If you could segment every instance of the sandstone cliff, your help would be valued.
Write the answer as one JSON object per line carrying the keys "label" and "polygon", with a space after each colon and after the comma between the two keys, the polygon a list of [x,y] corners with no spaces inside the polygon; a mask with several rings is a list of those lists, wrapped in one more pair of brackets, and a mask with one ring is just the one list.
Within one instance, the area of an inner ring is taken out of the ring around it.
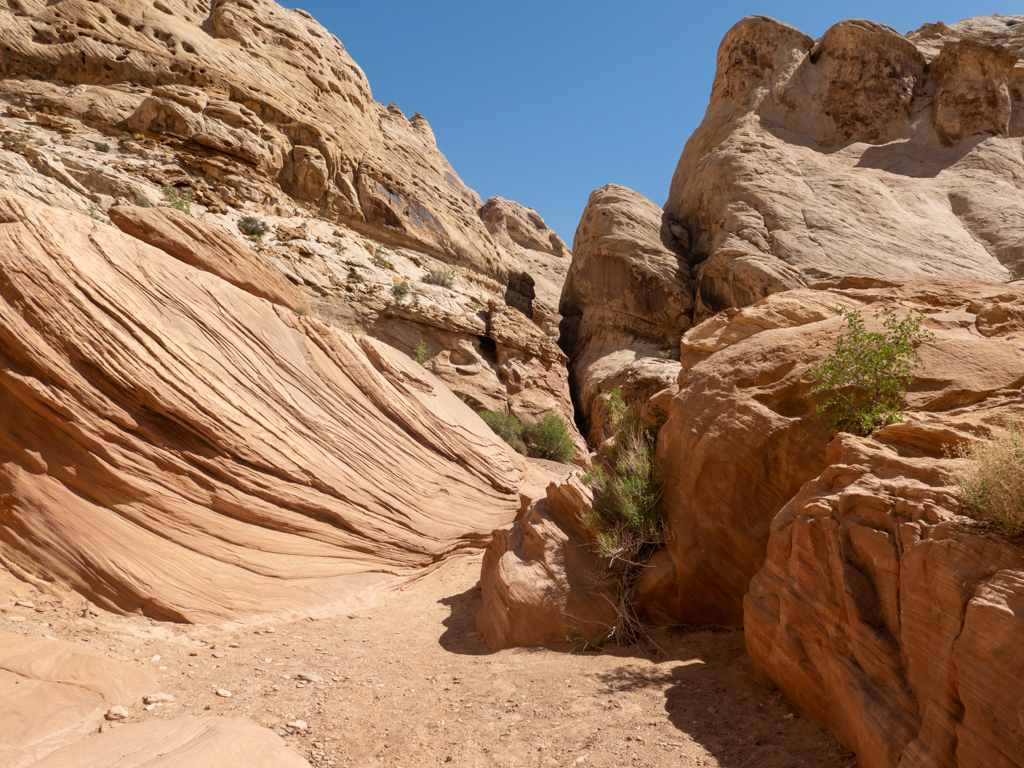
{"label": "sandstone cliff", "polygon": [[961,275],[1001,281],[1009,270],[1024,275],[1024,196],[1021,139],[1024,134],[1024,67],[1018,62],[1024,45],[1024,17],[982,17],[951,25],[931,24],[905,37],[885,26],[865,21],[841,21],[817,40],[767,17],[751,16],[737,23],[722,40],[710,102],[703,122],[684,147],[664,209],[670,222],[689,231],[689,259],[695,268],[696,315],[701,318],[725,308],[747,306],[768,294],[840,275]]}

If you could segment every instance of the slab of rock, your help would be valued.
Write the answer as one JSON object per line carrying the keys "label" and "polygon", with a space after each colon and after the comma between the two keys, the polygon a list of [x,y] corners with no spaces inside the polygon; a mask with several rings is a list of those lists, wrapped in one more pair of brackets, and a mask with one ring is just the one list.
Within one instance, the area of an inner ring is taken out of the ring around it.
{"label": "slab of rock", "polygon": [[112,222],[125,233],[158,248],[189,265],[218,276],[241,289],[292,310],[305,302],[302,296],[282,274],[242,241],[217,226],[206,223],[172,208],[148,208],[136,206],[117,206],[109,209],[108,214]]}
{"label": "slab of rock", "polygon": [[125,725],[63,748],[32,764],[32,768],[187,768],[200,765],[243,765],[255,768],[309,768],[309,763],[286,745],[284,741],[270,730],[245,721],[229,718],[202,717]]}
{"label": "slab of rock", "polygon": [[590,509],[592,494],[577,476],[548,484],[546,497],[533,502],[510,529],[496,530],[491,544],[485,553],[481,577],[483,604],[475,625],[493,649],[517,646],[563,646],[585,639],[595,642],[605,639],[616,620],[615,602],[607,585],[600,581],[601,566],[593,550],[593,539],[579,522],[580,515]]}
{"label": "slab of rock", "polygon": [[[984,434],[1004,419],[1024,417],[1024,401],[1018,396],[987,408],[964,408],[931,421],[883,429],[872,440],[841,434],[829,445],[826,470],[803,486],[773,521],[766,562],[753,581],[744,605],[745,636],[750,659],[809,717],[831,729],[857,756],[860,764],[873,766],[1024,765],[1024,743],[1020,727],[1024,665],[1016,651],[1024,641],[1024,550],[986,533],[987,527],[962,517],[952,472],[962,460],[944,459],[942,450],[923,452],[922,443],[949,448],[971,437],[971,428]],[[903,442],[915,433],[932,437]]]}
{"label": "slab of rock", "polygon": [[831,352],[844,321],[823,307],[860,305],[867,327],[875,327],[874,312],[883,305],[901,312],[923,311],[936,339],[918,348],[924,364],[906,398],[911,413],[940,413],[1001,397],[1003,392],[1018,392],[1024,377],[1024,342],[1010,325],[1003,335],[986,336],[981,330],[986,313],[1009,312],[1024,295],[1024,284],[987,284],[964,280],[882,279],[850,278],[816,286],[816,290],[775,294],[747,308],[719,315],[688,331],[682,342],[684,369],[657,447],[666,480],[662,505],[669,531],[667,549],[675,568],[675,601],[662,589],[658,611],[681,622],[740,626],[743,620],[742,601],[750,582],[765,560],[771,519],[802,485],[825,469],[825,448],[831,438],[814,414],[821,396],[806,398],[811,384],[803,378],[805,371]]}
{"label": "slab of rock", "polygon": [[838,23],[816,41],[792,27],[761,15],[739,21],[722,40],[709,108],[701,125],[688,141],[675,172],[665,210],[669,221],[690,233],[689,260],[694,269],[697,320],[726,308],[748,306],[766,295],[842,275],[960,275],[993,280],[1005,279],[1008,269],[1024,274],[1024,164],[1019,149],[1024,130],[1024,97],[1018,60],[1024,46],[1024,17],[982,17],[947,26],[930,24],[906,37],[883,25],[857,20]]}
{"label": "slab of rock", "polygon": [[21,768],[58,749],[83,737],[99,725],[108,711],[137,704],[147,690],[151,690],[157,685],[150,676],[132,665],[117,662],[97,651],[75,644],[38,637],[28,637],[0,631],[0,752],[3,756],[3,764],[9,768]]}
{"label": "slab of rock", "polygon": [[659,352],[674,358],[681,334],[689,326],[693,307],[689,268],[677,236],[662,226],[662,211],[653,203],[625,187],[609,185],[592,192],[574,239],[572,263],[562,291],[558,312],[563,315],[561,345],[570,358],[570,373],[578,402],[587,425],[590,445],[599,445],[604,438],[603,404],[599,399],[602,391],[619,385],[627,396],[645,398],[671,384],[679,373],[679,363],[659,357]]}
{"label": "slab of rock", "polygon": [[217,621],[336,613],[370,589],[466,547],[485,547],[492,530],[515,516],[522,465],[467,406],[407,356],[365,337],[355,337],[267,302],[99,222],[8,195],[0,198],[0,251],[19,257],[0,261],[0,351],[8,362],[0,371],[0,492],[9,500],[0,511],[0,536],[27,569],[62,579],[102,608],[174,620]]}

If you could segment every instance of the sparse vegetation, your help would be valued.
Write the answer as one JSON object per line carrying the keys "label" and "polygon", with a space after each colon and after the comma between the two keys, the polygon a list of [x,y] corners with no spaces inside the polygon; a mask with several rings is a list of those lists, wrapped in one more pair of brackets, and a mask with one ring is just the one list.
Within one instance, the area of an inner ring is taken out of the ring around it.
{"label": "sparse vegetation", "polygon": [[365,282],[365,277],[360,273],[356,272],[352,272],[347,276],[347,281],[353,283],[360,283],[360,284]]}
{"label": "sparse vegetation", "polygon": [[566,422],[554,412],[549,411],[536,423],[522,421],[510,413],[497,412],[484,410],[478,414],[491,429],[517,452],[535,458],[540,458],[565,463],[570,461],[576,456],[576,447],[569,432]]}
{"label": "sparse vegetation", "polygon": [[1016,280],[1017,276],[1015,272],[1012,268],[1008,268],[1007,271],[1008,275],[1007,282],[1012,282]]}
{"label": "sparse vegetation", "polygon": [[32,133],[32,129],[29,127],[24,127],[23,129],[14,133],[1,137],[0,142],[6,145],[14,145],[27,143]]}
{"label": "sparse vegetation", "polygon": [[394,264],[387,258],[386,251],[382,246],[378,245],[375,250],[372,259],[373,265],[381,269],[394,270]]}
{"label": "sparse vegetation", "polygon": [[582,478],[594,491],[593,508],[580,520],[594,537],[598,554],[607,561],[606,569],[617,603],[618,619],[611,635],[620,643],[635,642],[639,629],[633,606],[635,587],[649,559],[664,540],[663,525],[660,504],[662,487],[654,457],[658,434],[667,417],[664,411],[656,406],[649,409],[645,419],[642,402],[627,403],[618,387],[607,392],[609,409],[608,420],[614,432],[614,451],[607,464],[600,464]]}
{"label": "sparse vegetation", "polygon": [[171,207],[187,215],[191,215],[191,204],[193,201],[193,195],[190,189],[179,190],[176,186],[164,186],[163,191],[165,198]]}
{"label": "sparse vegetation", "polygon": [[664,349],[658,351],[658,358],[669,360],[674,359],[673,349]]}
{"label": "sparse vegetation", "polygon": [[410,289],[407,280],[402,280],[400,281],[395,281],[391,287],[391,291],[397,301],[402,301],[409,293]]}
{"label": "sparse vegetation", "polygon": [[903,422],[900,412],[908,386],[915,380],[912,373],[915,364],[924,365],[916,351],[916,345],[934,338],[934,334],[923,328],[924,314],[914,311],[901,320],[892,309],[884,308],[875,313],[875,318],[882,321],[884,330],[880,332],[867,332],[859,310],[836,310],[846,319],[846,327],[838,338],[835,351],[819,364],[810,368],[805,374],[805,378],[816,383],[807,394],[829,393],[827,400],[817,407],[817,415],[824,419],[828,428],[865,436],[887,424]]}
{"label": "sparse vegetation", "polygon": [[414,348],[412,358],[422,366],[430,357],[430,348],[422,338],[420,340]]}
{"label": "sparse vegetation", "polygon": [[135,200],[135,205],[139,207],[148,208],[152,206],[147,199],[141,196],[137,196]]}
{"label": "sparse vegetation", "polygon": [[956,454],[969,460],[969,464],[955,474],[965,508],[977,519],[989,521],[1005,536],[1016,537],[1024,534],[1024,423],[1008,424],[1004,433],[963,447]]}
{"label": "sparse vegetation", "polygon": [[336,239],[333,244],[336,251],[339,255],[344,254],[348,248],[341,243],[343,242],[339,239]]}
{"label": "sparse vegetation", "polygon": [[450,288],[453,286],[457,272],[454,267],[444,267],[439,269],[429,270],[421,280],[425,283]]}
{"label": "sparse vegetation", "polygon": [[242,217],[237,224],[240,231],[254,239],[260,239],[269,229],[268,224],[260,218],[250,215]]}
{"label": "sparse vegetation", "polygon": [[111,149],[110,145],[104,142],[96,142],[92,145],[96,151],[103,153],[108,153]]}
{"label": "sparse vegetation", "polygon": [[299,316],[306,316],[309,312],[309,308],[304,305],[299,305],[294,308],[294,312]]}

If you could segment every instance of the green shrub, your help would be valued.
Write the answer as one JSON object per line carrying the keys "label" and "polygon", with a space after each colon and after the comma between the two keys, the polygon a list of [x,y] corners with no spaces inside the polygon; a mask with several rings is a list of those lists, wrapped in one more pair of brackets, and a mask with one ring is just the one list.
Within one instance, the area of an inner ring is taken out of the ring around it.
{"label": "green shrub", "polygon": [[634,610],[635,587],[649,559],[664,540],[663,523],[660,505],[662,486],[654,457],[657,438],[666,416],[663,410],[652,408],[649,419],[644,418],[642,402],[626,403],[619,388],[607,391],[609,411],[607,418],[613,428],[615,448],[608,464],[599,464],[581,479],[594,490],[593,508],[580,519],[594,537],[598,554],[605,559],[607,572],[617,601],[618,619],[612,635],[620,642],[635,642],[639,627]]}
{"label": "green shrub", "polygon": [[914,380],[912,373],[915,363],[925,367],[915,349],[915,345],[934,338],[934,334],[922,327],[924,316],[922,312],[912,312],[901,320],[892,309],[884,308],[875,313],[875,318],[881,320],[884,331],[867,333],[859,310],[835,310],[846,319],[846,327],[838,338],[835,351],[819,364],[810,368],[805,374],[806,379],[817,382],[810,390],[809,395],[824,392],[830,393],[826,401],[817,407],[817,416],[824,418],[828,428],[864,435],[888,424],[903,422],[900,413],[907,388]]}
{"label": "green shrub", "polygon": [[20,131],[7,135],[3,136],[0,140],[3,144],[7,145],[24,144],[28,142],[33,130],[29,127],[25,127]]}
{"label": "green shrub", "polygon": [[309,310],[308,306],[299,305],[294,308],[294,312],[299,316],[304,316],[308,314]]}
{"label": "green shrub", "polygon": [[394,264],[386,257],[386,251],[382,246],[378,245],[375,249],[372,259],[372,263],[377,267],[381,269],[394,270]]}
{"label": "green shrub", "polygon": [[422,282],[433,285],[452,288],[457,272],[453,266],[448,268],[442,268],[428,271],[426,275],[422,278]]}
{"label": "green shrub", "polygon": [[357,283],[365,283],[365,278],[361,273],[353,272],[348,275],[347,280],[348,282]]}
{"label": "green shrub", "polygon": [[520,454],[526,455],[527,451],[525,443],[522,438],[523,426],[522,422],[512,414],[483,410],[478,414],[493,432]]}
{"label": "green shrub", "polygon": [[190,208],[193,197],[192,191],[188,189],[180,190],[173,186],[164,186],[163,192],[167,201],[171,207],[187,215],[191,213]]}
{"label": "green shrub", "polygon": [[339,239],[336,239],[333,244],[336,251],[339,255],[344,254],[348,248],[341,243],[343,242]]}
{"label": "green shrub", "polygon": [[396,300],[400,301],[409,294],[410,289],[407,281],[403,280],[401,281],[395,281],[391,287],[391,291]]}
{"label": "green shrub", "polygon": [[545,459],[562,463],[569,463],[576,455],[577,449],[568,429],[566,422],[554,412],[548,411],[537,424],[524,424],[524,439],[527,445],[527,454],[532,457]]}
{"label": "green shrub", "polygon": [[110,150],[110,145],[104,142],[96,142],[93,146],[96,151],[103,153],[108,153]]}
{"label": "green shrub", "polygon": [[255,239],[261,238],[269,230],[269,226],[265,221],[255,216],[249,215],[240,219],[237,224],[238,228],[245,234]]}
{"label": "green shrub", "polygon": [[141,196],[137,196],[135,200],[135,205],[139,207],[147,208],[151,207],[149,201],[145,198]]}
{"label": "green shrub", "polygon": [[412,358],[422,366],[430,357],[430,348],[422,338],[414,348]]}
{"label": "green shrub", "polygon": [[955,473],[955,479],[960,489],[963,504],[975,518],[992,522],[1003,535],[1014,537],[1024,534],[1024,423],[1009,424],[1004,434],[963,447],[957,452],[959,456],[971,460],[965,468]]}

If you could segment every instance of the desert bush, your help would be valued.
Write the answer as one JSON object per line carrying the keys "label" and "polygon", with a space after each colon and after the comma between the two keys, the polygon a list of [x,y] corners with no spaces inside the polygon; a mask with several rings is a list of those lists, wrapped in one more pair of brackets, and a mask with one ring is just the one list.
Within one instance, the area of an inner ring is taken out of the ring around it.
{"label": "desert bush", "polygon": [[522,439],[523,425],[513,414],[484,410],[478,414],[493,432],[520,454],[527,455],[526,443]]}
{"label": "desert bush", "polygon": [[145,198],[141,196],[137,196],[135,200],[135,205],[139,207],[147,208],[151,207],[149,201]]}
{"label": "desert bush", "polygon": [[309,308],[304,305],[299,305],[294,308],[294,312],[299,316],[306,316],[309,312]]}
{"label": "desert bush", "polygon": [[882,320],[884,331],[867,332],[859,310],[835,310],[846,319],[846,328],[840,333],[835,351],[819,364],[810,368],[805,374],[806,379],[816,382],[807,396],[822,392],[830,393],[825,402],[817,407],[817,415],[824,419],[828,428],[866,436],[884,425],[903,422],[900,412],[908,386],[915,380],[912,374],[915,363],[924,366],[915,348],[917,344],[934,338],[934,334],[922,327],[924,316],[922,312],[912,312],[901,320],[892,309],[884,308],[875,313],[875,318]]}
{"label": "desert bush", "polygon": [[599,464],[581,479],[593,489],[594,501],[591,509],[580,521],[594,536],[597,552],[606,562],[606,571],[617,602],[618,618],[612,635],[621,643],[635,642],[640,627],[635,617],[634,596],[636,585],[649,559],[664,541],[663,524],[660,506],[662,487],[654,456],[658,434],[665,421],[665,413],[659,408],[652,411],[650,419],[645,419],[641,402],[626,403],[619,388],[608,391],[609,420],[614,434],[614,450],[607,465]]}
{"label": "desert bush", "polygon": [[428,271],[426,275],[422,278],[422,282],[433,285],[452,288],[457,272],[454,267],[448,267]]}
{"label": "desert bush", "polygon": [[1004,536],[1015,537],[1024,534],[1024,423],[1009,424],[1003,434],[965,446],[958,451],[958,455],[969,460],[967,466],[955,473],[955,479],[960,489],[963,504],[975,518],[992,522]]}
{"label": "desert bush", "polygon": [[421,339],[414,348],[412,358],[422,366],[430,357],[430,348],[423,339]]}
{"label": "desert bush", "polygon": [[245,234],[254,238],[261,238],[269,229],[269,225],[264,221],[258,217],[249,215],[240,219],[237,224],[238,228]]}
{"label": "desert bush", "polygon": [[407,281],[403,280],[401,281],[395,281],[391,287],[391,291],[396,300],[400,301],[409,294],[410,289]]}
{"label": "desert bush", "polygon": [[110,145],[104,142],[97,142],[93,145],[95,150],[101,153],[108,153],[110,150]]}
{"label": "desert bush", "polygon": [[381,269],[394,270],[394,264],[387,258],[386,251],[382,246],[378,245],[375,249],[372,259],[373,265]]}
{"label": "desert bush", "polygon": [[172,208],[178,210],[189,216],[191,212],[190,208],[193,197],[191,190],[180,190],[173,186],[164,186],[163,191],[165,198]]}
{"label": "desert bush", "polygon": [[352,272],[347,276],[347,281],[353,283],[365,283],[365,277],[360,273],[356,272]]}
{"label": "desert bush", "polygon": [[532,457],[545,459],[562,463],[569,463],[576,455],[577,449],[568,429],[566,422],[554,412],[548,410],[537,424],[524,424],[523,436],[527,446],[527,455]]}

